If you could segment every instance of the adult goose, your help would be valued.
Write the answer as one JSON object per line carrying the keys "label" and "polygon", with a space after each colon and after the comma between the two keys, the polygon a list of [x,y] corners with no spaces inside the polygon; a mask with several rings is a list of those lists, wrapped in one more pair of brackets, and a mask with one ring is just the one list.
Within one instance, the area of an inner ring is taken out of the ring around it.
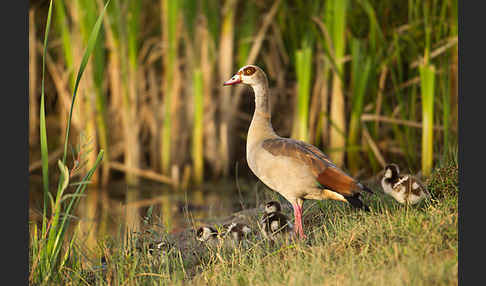
{"label": "adult goose", "polygon": [[253,88],[255,99],[255,109],[248,133],[246,147],[246,155],[248,164],[253,173],[265,184],[271,189],[279,193],[291,203],[294,210],[295,226],[294,231],[301,238],[305,238],[302,223],[302,207],[304,199],[311,199],[318,200],[329,199],[347,202],[355,207],[367,209],[359,198],[362,189],[371,193],[371,190],[357,181],[340,169],[321,151],[317,147],[301,141],[281,137],[276,134],[271,123],[271,112],[269,102],[269,90],[267,77],[263,70],[254,65],[248,65],[243,67],[230,79],[223,85],[232,85],[241,83],[249,85]]}

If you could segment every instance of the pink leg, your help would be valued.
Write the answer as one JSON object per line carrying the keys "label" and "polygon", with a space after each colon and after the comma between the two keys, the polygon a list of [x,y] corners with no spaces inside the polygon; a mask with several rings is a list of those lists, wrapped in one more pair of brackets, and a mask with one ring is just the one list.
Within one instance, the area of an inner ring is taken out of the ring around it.
{"label": "pink leg", "polygon": [[301,239],[306,238],[306,236],[303,231],[302,220],[302,207],[297,204],[293,204],[295,221],[295,228],[294,230],[296,235],[298,234]]}

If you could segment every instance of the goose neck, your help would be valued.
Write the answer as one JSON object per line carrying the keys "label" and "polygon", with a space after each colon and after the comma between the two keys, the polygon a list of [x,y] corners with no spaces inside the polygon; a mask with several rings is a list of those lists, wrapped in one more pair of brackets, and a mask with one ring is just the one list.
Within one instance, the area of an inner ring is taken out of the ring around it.
{"label": "goose neck", "polygon": [[263,84],[252,86],[255,94],[255,109],[248,133],[247,143],[247,147],[251,146],[256,143],[264,139],[276,137],[277,136],[274,131],[271,122],[271,112],[269,102],[269,92],[267,84]]}
{"label": "goose neck", "polygon": [[253,88],[255,96],[255,115],[256,115],[268,118],[270,121],[271,113],[269,102],[269,98],[268,93],[269,93],[268,84],[264,83],[253,86]]}

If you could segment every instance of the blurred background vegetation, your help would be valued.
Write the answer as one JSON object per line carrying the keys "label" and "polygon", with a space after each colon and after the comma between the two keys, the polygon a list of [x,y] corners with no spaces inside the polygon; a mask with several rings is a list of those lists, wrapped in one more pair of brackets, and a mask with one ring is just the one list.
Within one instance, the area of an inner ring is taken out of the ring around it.
{"label": "blurred background vegetation", "polygon": [[[93,166],[99,149],[105,149],[103,161],[91,181],[102,186],[121,180],[134,186],[143,178],[181,187],[237,176],[251,176],[245,160],[245,138],[254,107],[252,92],[248,87],[224,88],[221,84],[245,64],[256,64],[264,69],[270,81],[273,125],[279,135],[303,140],[316,145],[355,177],[368,178],[380,172],[386,162],[399,163],[403,169],[427,175],[436,163],[452,148],[457,148],[458,57],[457,0],[328,0],[324,1],[284,0],[268,1],[246,0],[112,0],[108,8],[100,36],[84,75],[73,115],[71,143],[78,156],[72,162],[85,162],[86,169]],[[75,77],[90,32],[105,3],[101,0],[54,0],[52,32],[46,60],[46,109],[50,161],[54,164],[61,155]],[[32,1],[29,13],[29,130],[31,182],[40,181],[39,114],[42,41],[49,1]]]}

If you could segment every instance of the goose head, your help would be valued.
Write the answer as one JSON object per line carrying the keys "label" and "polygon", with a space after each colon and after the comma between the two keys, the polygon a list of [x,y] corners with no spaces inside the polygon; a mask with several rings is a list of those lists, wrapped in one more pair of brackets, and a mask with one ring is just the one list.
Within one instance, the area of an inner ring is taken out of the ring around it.
{"label": "goose head", "polygon": [[399,171],[399,167],[395,164],[390,164],[385,167],[385,169],[384,178],[389,179],[395,178],[398,177]]}
{"label": "goose head", "polygon": [[253,65],[246,65],[241,68],[237,73],[223,84],[225,86],[229,85],[233,85],[241,83],[246,84],[252,86],[261,84],[265,82],[266,76],[262,69],[257,66]]}

